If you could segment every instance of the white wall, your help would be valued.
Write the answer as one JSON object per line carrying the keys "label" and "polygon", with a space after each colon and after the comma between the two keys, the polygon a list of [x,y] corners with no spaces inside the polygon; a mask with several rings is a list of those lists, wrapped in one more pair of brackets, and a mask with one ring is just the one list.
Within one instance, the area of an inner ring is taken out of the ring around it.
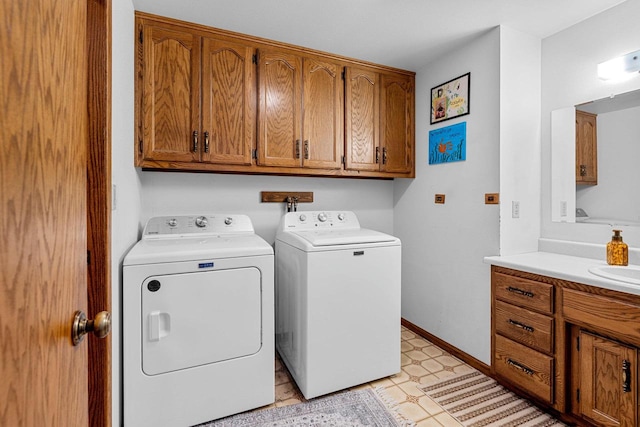
{"label": "white wall", "polygon": [[[550,123],[551,112],[556,109],[568,107],[588,101],[606,97],[613,93],[621,93],[640,88],[640,74],[623,83],[612,83],[599,80],[596,72],[597,64],[617,56],[640,49],[640,27],[637,23],[637,18],[640,14],[640,0],[629,0],[615,7],[543,40],[542,47],[542,217],[541,237],[579,242],[604,243],[610,240],[611,233],[608,225],[556,223],[551,221],[551,193],[550,154],[551,150]],[[632,247],[640,247],[640,227],[630,227],[622,227],[624,240]],[[625,196],[638,199],[637,192]]]}
{"label": "white wall", "polygon": [[140,215],[140,184],[133,164],[134,106],[133,102],[134,80],[134,45],[133,41],[134,27],[133,6],[131,0],[112,1],[112,26],[113,30],[112,47],[112,182],[116,187],[116,201],[112,216],[111,248],[112,256],[112,368],[112,416],[113,426],[120,426],[121,372],[120,362],[121,316],[121,265],[125,254],[138,239],[138,219]]}
{"label": "white wall", "polygon": [[[486,363],[490,362],[490,267],[483,263],[483,256],[499,254],[499,205],[484,205],[484,194],[500,192],[500,31],[497,27],[463,47],[419,70],[416,77],[416,178],[412,180],[395,179],[394,197],[395,201],[394,232],[402,241],[402,316],[427,331]],[[429,126],[430,88],[471,71],[470,115]],[[428,165],[428,131],[464,121],[467,121],[467,148],[466,161],[435,165]],[[434,204],[435,193],[445,194],[445,205]]]}
{"label": "white wall", "polygon": [[637,222],[640,226],[640,198],[637,194],[637,189],[640,182],[640,169],[638,165],[640,158],[640,107],[636,107],[597,115],[598,186],[577,186],[576,195],[576,206],[583,208],[591,218],[611,219],[621,221]]}

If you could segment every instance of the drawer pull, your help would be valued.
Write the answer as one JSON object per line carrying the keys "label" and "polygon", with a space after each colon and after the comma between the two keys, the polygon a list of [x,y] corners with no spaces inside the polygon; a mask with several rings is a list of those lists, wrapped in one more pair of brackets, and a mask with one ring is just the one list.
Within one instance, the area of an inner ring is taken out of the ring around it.
{"label": "drawer pull", "polygon": [[622,365],[622,378],[623,382],[622,387],[622,392],[627,393],[631,391],[631,381],[630,362],[627,360],[623,360]]}
{"label": "drawer pull", "polygon": [[509,318],[508,323],[518,328],[520,328],[528,332],[532,333],[534,332],[534,328],[532,327],[517,321],[514,320]]}
{"label": "drawer pull", "polygon": [[532,298],[534,297],[534,293],[517,288],[509,286],[507,289],[507,291],[520,295]]}
{"label": "drawer pull", "polygon": [[509,358],[508,360],[507,358],[507,364],[523,372],[528,375],[532,376],[535,372],[529,368]]}

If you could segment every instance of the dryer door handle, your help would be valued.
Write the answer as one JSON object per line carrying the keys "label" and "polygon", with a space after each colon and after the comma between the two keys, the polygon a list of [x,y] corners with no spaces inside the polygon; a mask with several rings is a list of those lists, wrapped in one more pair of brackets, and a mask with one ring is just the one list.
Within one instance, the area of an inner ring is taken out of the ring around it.
{"label": "dryer door handle", "polygon": [[148,341],[159,341],[164,337],[168,336],[171,328],[171,324],[170,317],[169,313],[165,313],[156,311],[149,313],[148,318]]}

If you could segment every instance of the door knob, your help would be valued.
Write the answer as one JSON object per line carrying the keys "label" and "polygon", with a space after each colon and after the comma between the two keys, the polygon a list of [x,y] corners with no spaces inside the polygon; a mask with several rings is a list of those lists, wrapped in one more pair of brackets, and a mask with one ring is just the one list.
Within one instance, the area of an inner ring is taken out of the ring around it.
{"label": "door knob", "polygon": [[76,346],[81,342],[87,333],[92,332],[99,338],[104,338],[111,332],[111,315],[108,311],[103,311],[97,314],[93,320],[88,320],[85,313],[82,311],[76,311],[72,327],[72,337],[73,345]]}

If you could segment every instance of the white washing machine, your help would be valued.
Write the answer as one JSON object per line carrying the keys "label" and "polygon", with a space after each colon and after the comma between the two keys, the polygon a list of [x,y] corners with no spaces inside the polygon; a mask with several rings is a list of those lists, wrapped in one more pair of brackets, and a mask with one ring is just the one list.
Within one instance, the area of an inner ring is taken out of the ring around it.
{"label": "white washing machine", "polygon": [[123,400],[125,427],[164,426],[190,426],[274,402],[274,265],[273,248],[255,233],[250,219],[244,215],[208,215],[196,216],[154,217],[146,224],[142,238],[125,257],[123,264]]}
{"label": "white washing machine", "polygon": [[400,309],[401,241],[396,237],[372,230],[361,228],[355,213],[346,211],[326,212],[300,212],[288,213],[282,218],[276,238],[276,344],[278,351],[304,396],[308,399],[398,373],[400,369]]}

